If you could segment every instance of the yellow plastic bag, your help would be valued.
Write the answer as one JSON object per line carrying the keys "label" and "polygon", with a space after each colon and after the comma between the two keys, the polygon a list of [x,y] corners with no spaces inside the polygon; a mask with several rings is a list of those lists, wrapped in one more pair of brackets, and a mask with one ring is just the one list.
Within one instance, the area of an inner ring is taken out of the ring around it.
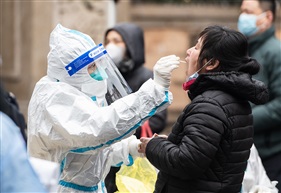
{"label": "yellow plastic bag", "polygon": [[140,158],[140,157],[134,160],[134,164],[132,166],[128,166],[122,165],[120,169],[116,174],[116,184],[119,191],[115,192],[118,193],[152,193],[154,190],[155,183],[157,178],[157,174],[156,169],[147,159],[148,158]]}

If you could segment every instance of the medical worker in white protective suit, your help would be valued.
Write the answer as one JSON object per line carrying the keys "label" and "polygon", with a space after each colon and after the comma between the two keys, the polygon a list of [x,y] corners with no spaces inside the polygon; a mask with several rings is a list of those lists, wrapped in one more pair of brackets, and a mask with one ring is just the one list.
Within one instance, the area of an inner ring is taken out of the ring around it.
{"label": "medical worker in white protective suit", "polygon": [[50,35],[50,51],[48,55],[48,63],[47,76],[43,77],[36,85],[28,109],[28,150],[31,156],[56,162],[61,163],[61,174],[59,182],[59,192],[107,192],[103,182],[109,170],[110,166],[124,164],[128,165],[133,164],[133,157],[141,156],[138,152],[138,141],[132,133],[146,120],[156,112],[165,109],[172,101],[172,95],[168,90],[170,83],[171,73],[179,64],[179,58],[173,55],[161,58],[154,66],[154,80],[150,79],[135,93],[127,95],[129,90],[124,80],[107,54],[102,45],[96,46],[93,40],[87,35],[77,31],[68,29],[58,24]]}

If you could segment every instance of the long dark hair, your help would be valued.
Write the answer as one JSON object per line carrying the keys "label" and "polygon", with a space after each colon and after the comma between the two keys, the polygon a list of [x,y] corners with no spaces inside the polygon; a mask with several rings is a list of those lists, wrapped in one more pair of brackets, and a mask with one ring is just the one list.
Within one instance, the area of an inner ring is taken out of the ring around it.
{"label": "long dark hair", "polygon": [[260,66],[257,61],[253,59],[248,56],[248,42],[246,37],[241,33],[232,29],[225,27],[214,25],[215,26],[210,26],[204,29],[199,35],[202,41],[202,45],[201,50],[198,61],[201,67],[204,63],[204,62],[208,61],[213,58],[212,62],[218,59],[219,63],[219,67],[213,70],[217,72],[221,71],[228,72],[232,71],[243,72],[248,73],[252,75],[258,73]]}

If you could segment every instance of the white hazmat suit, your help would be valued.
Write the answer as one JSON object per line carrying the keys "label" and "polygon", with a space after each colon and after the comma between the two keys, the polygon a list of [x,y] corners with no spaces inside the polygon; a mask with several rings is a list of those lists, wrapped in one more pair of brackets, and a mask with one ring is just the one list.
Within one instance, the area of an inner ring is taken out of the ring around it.
{"label": "white hazmat suit", "polygon": [[[156,64],[154,68],[155,80],[149,80],[136,92],[119,99],[107,106],[102,107],[106,85],[102,82],[103,86],[92,78],[85,67],[71,77],[64,68],[70,63],[81,55],[95,46],[94,41],[87,35],[77,31],[68,29],[58,24],[50,36],[50,51],[48,55],[48,66],[47,75],[37,82],[30,101],[28,111],[28,149],[30,156],[52,161],[56,162],[61,164],[61,174],[59,182],[59,192],[107,192],[103,182],[109,170],[110,166],[123,163],[127,165],[132,164],[134,156],[139,156],[137,150],[138,141],[133,134],[138,127],[146,120],[156,112],[164,109],[172,102],[172,95],[168,90],[172,70],[178,67],[179,62],[179,58],[175,56],[169,56],[161,58]],[[97,96],[95,102],[91,98],[93,96]]]}

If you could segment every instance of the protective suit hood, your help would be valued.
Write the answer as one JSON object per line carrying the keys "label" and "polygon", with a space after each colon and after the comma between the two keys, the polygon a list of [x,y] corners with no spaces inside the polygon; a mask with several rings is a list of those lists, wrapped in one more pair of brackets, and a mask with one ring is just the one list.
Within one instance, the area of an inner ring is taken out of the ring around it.
{"label": "protective suit hood", "polygon": [[47,55],[48,61],[47,76],[58,81],[65,82],[75,87],[80,90],[82,85],[86,83],[86,84],[92,81],[92,79],[90,76],[86,67],[82,69],[71,77],[68,74],[65,67],[75,59],[92,48],[96,46],[95,42],[91,38],[89,35],[73,30],[64,27],[59,23],[51,33],[49,42],[50,50],[48,56]]}
{"label": "protective suit hood", "polygon": [[134,67],[131,71],[141,66],[145,63],[144,44],[143,30],[138,26],[134,24],[130,23],[120,23],[111,28],[106,31],[105,36],[106,37],[109,32],[113,30],[118,32],[122,37],[124,42],[125,42],[127,49],[131,58],[134,62]]}

